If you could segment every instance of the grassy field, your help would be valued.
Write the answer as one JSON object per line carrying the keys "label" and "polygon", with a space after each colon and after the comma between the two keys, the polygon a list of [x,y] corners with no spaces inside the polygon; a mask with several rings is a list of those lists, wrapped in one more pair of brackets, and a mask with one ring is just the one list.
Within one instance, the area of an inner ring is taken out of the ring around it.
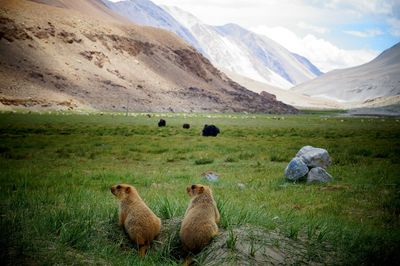
{"label": "grassy field", "polygon": [[[400,121],[395,118],[352,118],[334,117],[321,113],[309,113],[297,116],[176,114],[154,115],[150,118],[143,114],[135,114],[128,117],[110,114],[77,115],[0,113],[1,261],[6,264],[52,265],[56,264],[173,265],[182,263],[173,253],[180,248],[175,236],[171,236],[159,249],[153,248],[144,259],[140,259],[129,245],[123,232],[117,225],[117,202],[109,190],[112,185],[122,182],[133,184],[147,203],[163,221],[181,219],[189,200],[184,188],[193,183],[208,183],[200,177],[204,171],[214,171],[220,175],[219,181],[211,185],[222,216],[221,229],[229,233],[225,245],[234,253],[239,247],[240,237],[235,236],[236,229],[244,226],[267,232],[276,232],[291,241],[302,243],[305,253],[301,260],[295,262],[299,264],[320,262],[330,264],[394,264],[399,259],[400,239]],[[333,161],[328,171],[335,178],[331,184],[313,185],[286,182],[283,177],[285,166],[303,145],[323,147],[329,151]],[[216,124],[222,131],[217,138],[200,137],[203,124]],[[167,120],[167,128],[158,128],[157,123],[161,116]],[[181,129],[185,121],[193,126],[189,130]],[[250,250],[251,255],[263,250],[259,248]],[[202,254],[198,254],[198,262],[202,265]],[[279,250],[279,237],[275,244]]]}

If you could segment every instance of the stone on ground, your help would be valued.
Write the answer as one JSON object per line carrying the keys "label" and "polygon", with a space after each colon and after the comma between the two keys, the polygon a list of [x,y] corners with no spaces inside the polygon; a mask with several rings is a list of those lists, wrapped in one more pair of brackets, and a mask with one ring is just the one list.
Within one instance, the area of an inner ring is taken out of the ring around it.
{"label": "stone on ground", "polygon": [[326,169],[330,164],[331,160],[327,150],[321,148],[317,148],[310,146],[304,146],[304,147],[300,149],[298,153],[296,155],[297,158],[301,158],[306,165],[311,168],[316,167],[321,167]]}
{"label": "stone on ground", "polygon": [[207,171],[202,174],[202,178],[208,180],[206,181],[214,182],[218,181],[219,177],[220,176],[216,173],[211,171]]}
{"label": "stone on ground", "polygon": [[324,183],[332,181],[332,176],[328,173],[327,173],[325,169],[321,167],[315,167],[310,170],[307,176],[307,183]]}
{"label": "stone on ground", "polygon": [[287,178],[288,179],[292,181],[295,181],[305,176],[308,172],[308,168],[301,158],[297,157],[294,157],[289,163],[285,170],[285,175]]}

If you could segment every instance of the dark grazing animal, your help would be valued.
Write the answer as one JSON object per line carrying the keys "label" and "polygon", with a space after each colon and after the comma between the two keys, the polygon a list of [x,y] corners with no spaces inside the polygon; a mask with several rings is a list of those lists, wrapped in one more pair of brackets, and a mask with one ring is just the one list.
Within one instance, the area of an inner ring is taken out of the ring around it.
{"label": "dark grazing animal", "polygon": [[212,136],[216,137],[220,132],[219,128],[214,125],[205,125],[202,132],[202,136]]}
{"label": "dark grazing animal", "polygon": [[190,124],[186,123],[184,123],[183,126],[184,129],[190,129]]}
{"label": "dark grazing animal", "polygon": [[158,123],[158,127],[165,127],[166,125],[166,121],[164,119],[160,119],[160,121]]}

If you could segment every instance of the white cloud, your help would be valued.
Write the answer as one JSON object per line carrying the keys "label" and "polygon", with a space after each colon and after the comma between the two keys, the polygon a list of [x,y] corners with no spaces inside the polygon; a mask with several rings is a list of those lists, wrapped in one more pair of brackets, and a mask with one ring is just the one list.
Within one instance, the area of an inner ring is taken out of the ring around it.
{"label": "white cloud", "polygon": [[363,49],[357,50],[346,50],[338,47],[326,40],[315,36],[311,34],[309,34],[302,38],[298,37],[295,33],[284,27],[275,27],[271,28],[264,26],[261,26],[252,28],[253,31],[266,36],[272,39],[282,45],[290,51],[306,57],[322,71],[327,72],[334,69],[345,68],[359,65],[368,62],[377,56],[378,52]]}
{"label": "white cloud", "polygon": [[316,33],[323,34],[329,31],[327,28],[313,25],[311,25],[305,22],[300,22],[296,25],[299,27],[303,29],[304,29],[316,32]]}
{"label": "white cloud", "polygon": [[394,18],[389,18],[387,21],[390,26],[390,34],[394,35],[392,36],[400,37],[400,19]]}
{"label": "white cloud", "polygon": [[369,37],[373,37],[385,34],[379,29],[367,29],[369,30],[361,31],[353,31],[351,30],[347,31],[343,31],[344,33],[358,37],[364,38]]}
{"label": "white cloud", "polygon": [[325,6],[329,8],[336,9],[350,9],[355,10],[362,13],[377,14],[391,14],[396,0],[328,0],[330,1],[325,0]]}

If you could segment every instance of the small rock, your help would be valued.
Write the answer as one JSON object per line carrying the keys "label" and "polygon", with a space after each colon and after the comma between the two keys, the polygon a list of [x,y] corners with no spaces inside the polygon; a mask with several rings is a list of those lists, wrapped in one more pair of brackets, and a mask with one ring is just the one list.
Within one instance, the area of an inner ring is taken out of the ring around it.
{"label": "small rock", "polygon": [[315,167],[310,170],[307,176],[307,183],[324,183],[332,181],[332,176],[328,173],[327,173],[325,169],[321,167]]}
{"label": "small rock", "polygon": [[203,172],[202,177],[205,179],[212,182],[218,181],[219,177],[218,174],[217,174],[213,172],[209,171],[204,173]]}
{"label": "small rock", "polygon": [[297,157],[296,157],[292,159],[288,165],[285,170],[285,175],[289,180],[294,181],[295,181],[306,175],[308,172],[308,168],[301,158]]}
{"label": "small rock", "polygon": [[246,187],[246,185],[242,183],[238,183],[237,186],[238,184],[239,189],[244,190]]}
{"label": "small rock", "polygon": [[321,167],[326,169],[330,164],[331,160],[327,150],[321,148],[317,148],[310,146],[304,146],[304,147],[300,149],[298,153],[297,152],[296,157],[300,158],[307,166],[311,168],[316,167]]}
{"label": "small rock", "polygon": [[161,188],[161,184],[156,183],[152,183],[151,186],[153,188]]}

